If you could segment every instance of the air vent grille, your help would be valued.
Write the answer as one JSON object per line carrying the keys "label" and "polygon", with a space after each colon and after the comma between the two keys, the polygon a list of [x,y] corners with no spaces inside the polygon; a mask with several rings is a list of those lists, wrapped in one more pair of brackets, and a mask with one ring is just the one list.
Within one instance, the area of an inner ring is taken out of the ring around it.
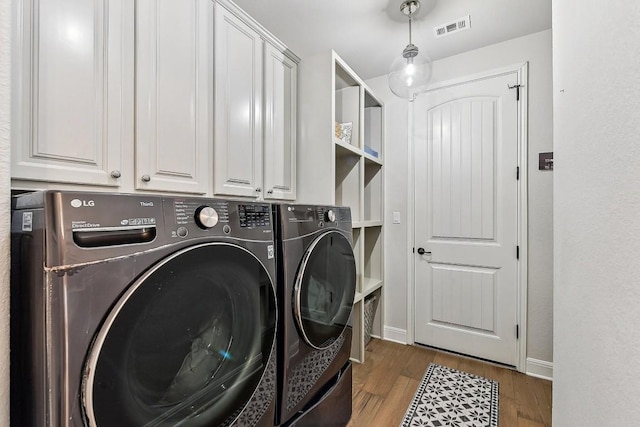
{"label": "air vent grille", "polygon": [[468,15],[455,20],[433,28],[436,38],[444,37],[453,33],[463,31],[471,28],[470,15]]}

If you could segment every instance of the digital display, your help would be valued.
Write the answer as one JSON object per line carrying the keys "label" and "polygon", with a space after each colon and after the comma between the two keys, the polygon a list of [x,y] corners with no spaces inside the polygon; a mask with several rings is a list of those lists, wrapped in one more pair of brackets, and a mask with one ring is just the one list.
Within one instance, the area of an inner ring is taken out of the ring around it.
{"label": "digital display", "polygon": [[270,226],[270,209],[269,205],[260,205],[252,204],[250,205],[238,205],[238,209],[240,225],[242,228],[251,227],[257,227]]}

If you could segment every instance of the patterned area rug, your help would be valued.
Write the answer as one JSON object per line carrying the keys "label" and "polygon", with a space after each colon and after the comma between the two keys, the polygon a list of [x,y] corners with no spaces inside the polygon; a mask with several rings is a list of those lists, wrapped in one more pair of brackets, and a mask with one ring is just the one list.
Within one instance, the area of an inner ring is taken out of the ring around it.
{"label": "patterned area rug", "polygon": [[448,426],[457,427],[498,427],[498,383],[492,380],[431,363],[400,425],[402,427],[415,427],[419,426],[440,427]]}

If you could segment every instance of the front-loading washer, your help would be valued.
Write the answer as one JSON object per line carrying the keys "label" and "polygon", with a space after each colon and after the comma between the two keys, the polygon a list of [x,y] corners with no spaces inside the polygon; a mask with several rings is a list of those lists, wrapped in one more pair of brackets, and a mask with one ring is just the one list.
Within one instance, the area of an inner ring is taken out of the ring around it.
{"label": "front-loading washer", "polygon": [[356,265],[352,242],[352,226],[350,209],[346,207],[283,204],[275,205],[278,276],[279,323],[278,328],[278,404],[276,424],[286,426],[344,426],[349,422],[352,409],[350,356],[352,331],[349,323],[353,307],[356,285]]}
{"label": "front-loading washer", "polygon": [[23,426],[273,426],[276,386],[276,345],[277,311],[275,293],[276,272],[271,207],[267,204],[214,199],[49,191],[24,194],[12,200],[11,407],[12,424]]}

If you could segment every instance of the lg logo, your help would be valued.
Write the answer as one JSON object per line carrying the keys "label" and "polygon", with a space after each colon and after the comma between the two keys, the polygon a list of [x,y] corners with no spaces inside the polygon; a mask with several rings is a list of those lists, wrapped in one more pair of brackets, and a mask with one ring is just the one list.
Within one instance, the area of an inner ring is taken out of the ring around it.
{"label": "lg logo", "polygon": [[88,200],[72,199],[70,203],[72,207],[76,208],[83,207],[94,207],[96,203],[92,200]]}

